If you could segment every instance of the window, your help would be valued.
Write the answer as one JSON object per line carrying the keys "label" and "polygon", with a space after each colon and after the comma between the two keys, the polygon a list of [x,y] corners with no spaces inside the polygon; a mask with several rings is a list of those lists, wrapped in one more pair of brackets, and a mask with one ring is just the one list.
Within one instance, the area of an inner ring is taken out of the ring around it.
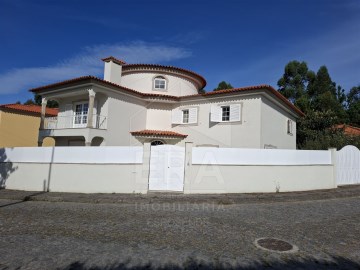
{"label": "window", "polygon": [[75,104],[75,109],[74,126],[82,127],[80,126],[86,126],[88,117],[88,103],[79,103]]}
{"label": "window", "polygon": [[182,123],[189,123],[189,110],[187,109],[182,111],[183,113],[183,119]]}
{"label": "window", "polygon": [[198,121],[198,108],[196,107],[190,107],[192,108],[181,109],[177,108],[172,110],[172,124],[196,124]]}
{"label": "window", "polygon": [[230,121],[230,106],[223,106],[221,107],[222,111],[222,121]]}
{"label": "window", "polygon": [[165,145],[164,144],[164,142],[159,140],[155,140],[151,142],[151,146]]}
{"label": "window", "polygon": [[210,119],[211,122],[219,123],[222,122],[240,122],[241,120],[241,109],[242,103],[237,103],[239,104],[231,104],[221,105],[215,104],[211,106]]}
{"label": "window", "polygon": [[287,133],[291,135],[293,134],[293,121],[291,120],[287,120]]}
{"label": "window", "polygon": [[159,76],[154,79],[154,89],[157,90],[166,90],[166,79],[163,77]]}

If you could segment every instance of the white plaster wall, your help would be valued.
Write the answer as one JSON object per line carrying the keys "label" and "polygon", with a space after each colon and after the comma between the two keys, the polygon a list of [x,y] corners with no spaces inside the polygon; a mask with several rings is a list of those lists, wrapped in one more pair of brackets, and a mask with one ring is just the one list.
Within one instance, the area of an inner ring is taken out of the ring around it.
{"label": "white plaster wall", "polygon": [[141,178],[142,174],[141,165],[127,164],[65,164],[54,164],[52,170],[50,185],[50,191],[63,192],[97,193],[146,193],[148,180]]}
{"label": "white plaster wall", "polygon": [[[280,107],[269,101],[266,97],[262,97],[261,110],[261,127],[261,147],[259,148],[264,148],[265,145],[271,145],[279,149],[296,149],[296,119],[291,115]],[[287,134],[287,120],[289,119],[293,121],[293,134]]]}
{"label": "white plaster wall", "polygon": [[289,166],[239,166],[217,165],[193,165],[188,167],[188,176],[185,182],[184,189],[184,193],[246,193],[269,192],[276,192],[301,191],[321,189],[327,189],[336,188],[333,172],[333,165]]}
{"label": "white plaster wall", "polygon": [[[12,162],[11,166],[14,170],[5,181],[5,188],[8,189],[22,190],[31,191],[46,191],[47,186],[48,182],[49,171],[50,165],[47,163],[18,163]],[[0,171],[2,167],[8,166],[9,163],[0,163]]]}
{"label": "white plaster wall", "polygon": [[[55,163],[51,165],[51,170],[49,164],[43,163],[12,163],[13,167],[17,169],[8,177],[5,183],[6,189],[10,189],[32,191],[45,191],[50,185],[50,191],[57,192],[101,193],[146,193],[148,184],[147,174],[144,174],[142,164],[59,164]],[[5,163],[0,163],[1,167]]]}
{"label": "white plaster wall", "polygon": [[[75,110],[74,103],[79,102],[88,102],[89,98],[88,95],[83,94],[78,96],[66,97],[59,99],[59,111],[58,115],[59,117],[64,116],[69,116],[67,115],[66,114],[65,107],[68,103],[73,105],[73,111]],[[96,109],[96,113],[94,110],[94,114],[99,114],[103,116],[107,116],[107,97],[105,94],[101,93],[97,93],[95,97]]]}
{"label": "white plaster wall", "polygon": [[105,138],[107,146],[125,146],[140,145],[141,143],[129,133],[132,131],[144,130],[146,127],[147,111],[146,107],[146,103],[138,99],[132,97],[110,92],[108,98],[108,107],[107,130],[106,138]]}
{"label": "white plaster wall", "polygon": [[146,129],[155,130],[171,130],[172,126],[171,123],[172,105],[170,104],[150,103],[147,107]]}
{"label": "white plaster wall", "polygon": [[[234,98],[208,99],[200,101],[183,103],[177,108],[198,107],[198,124],[178,125],[173,125],[173,129],[178,132],[184,134],[188,134],[187,138],[179,142],[179,145],[184,145],[185,142],[193,142],[195,147],[196,146],[212,145],[222,147],[258,148],[260,148],[260,132],[261,102],[260,97],[252,96],[242,98],[238,97]],[[210,121],[210,117],[211,105],[216,104],[227,104],[230,103],[242,103],[242,114],[240,122],[226,123],[214,123]]]}
{"label": "white plaster wall", "polygon": [[[198,94],[196,86],[189,80],[183,77],[164,73],[146,72],[139,73],[133,73],[123,74],[121,80],[121,85],[125,87],[146,93],[151,93],[168,95],[177,96],[183,96],[187,95]],[[153,90],[153,79],[157,76],[161,76],[167,78],[167,91],[157,91]]]}

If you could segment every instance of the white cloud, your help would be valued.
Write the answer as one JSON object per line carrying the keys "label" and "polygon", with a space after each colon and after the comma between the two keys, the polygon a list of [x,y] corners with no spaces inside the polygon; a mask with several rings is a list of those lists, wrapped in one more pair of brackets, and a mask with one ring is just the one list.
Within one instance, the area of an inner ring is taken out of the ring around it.
{"label": "white cloud", "polygon": [[191,56],[191,52],[183,48],[139,42],[124,44],[105,44],[86,47],[84,51],[71,58],[62,61],[51,66],[43,67],[31,67],[14,69],[0,75],[0,86],[1,84],[0,94],[15,94],[33,87],[86,75],[102,75],[103,69],[103,63],[100,59],[110,55],[123,60],[129,63],[155,63],[166,62]]}

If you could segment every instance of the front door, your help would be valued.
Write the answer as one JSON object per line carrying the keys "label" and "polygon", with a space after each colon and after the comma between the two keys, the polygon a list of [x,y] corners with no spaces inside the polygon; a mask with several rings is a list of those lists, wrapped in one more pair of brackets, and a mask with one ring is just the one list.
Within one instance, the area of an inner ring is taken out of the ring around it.
{"label": "front door", "polygon": [[88,114],[88,103],[76,103],[75,106],[75,113],[73,126],[78,128],[87,126]]}
{"label": "front door", "polygon": [[149,185],[149,191],[183,191],[184,185],[184,176],[185,154],[185,149],[186,148],[172,145],[159,145],[155,146],[151,146],[150,162]]}

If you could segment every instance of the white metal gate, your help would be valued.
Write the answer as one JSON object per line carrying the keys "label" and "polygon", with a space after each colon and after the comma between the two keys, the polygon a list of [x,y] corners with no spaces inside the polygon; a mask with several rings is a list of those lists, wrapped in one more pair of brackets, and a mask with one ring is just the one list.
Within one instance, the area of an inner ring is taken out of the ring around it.
{"label": "white metal gate", "polygon": [[354,146],[350,145],[346,146],[337,152],[336,169],[336,173],[337,185],[360,184],[360,152],[358,148]]}
{"label": "white metal gate", "polygon": [[151,146],[150,162],[149,185],[149,190],[156,191],[183,191],[184,183],[184,176],[185,154],[185,149],[186,148],[172,145],[159,145],[157,146]]}

